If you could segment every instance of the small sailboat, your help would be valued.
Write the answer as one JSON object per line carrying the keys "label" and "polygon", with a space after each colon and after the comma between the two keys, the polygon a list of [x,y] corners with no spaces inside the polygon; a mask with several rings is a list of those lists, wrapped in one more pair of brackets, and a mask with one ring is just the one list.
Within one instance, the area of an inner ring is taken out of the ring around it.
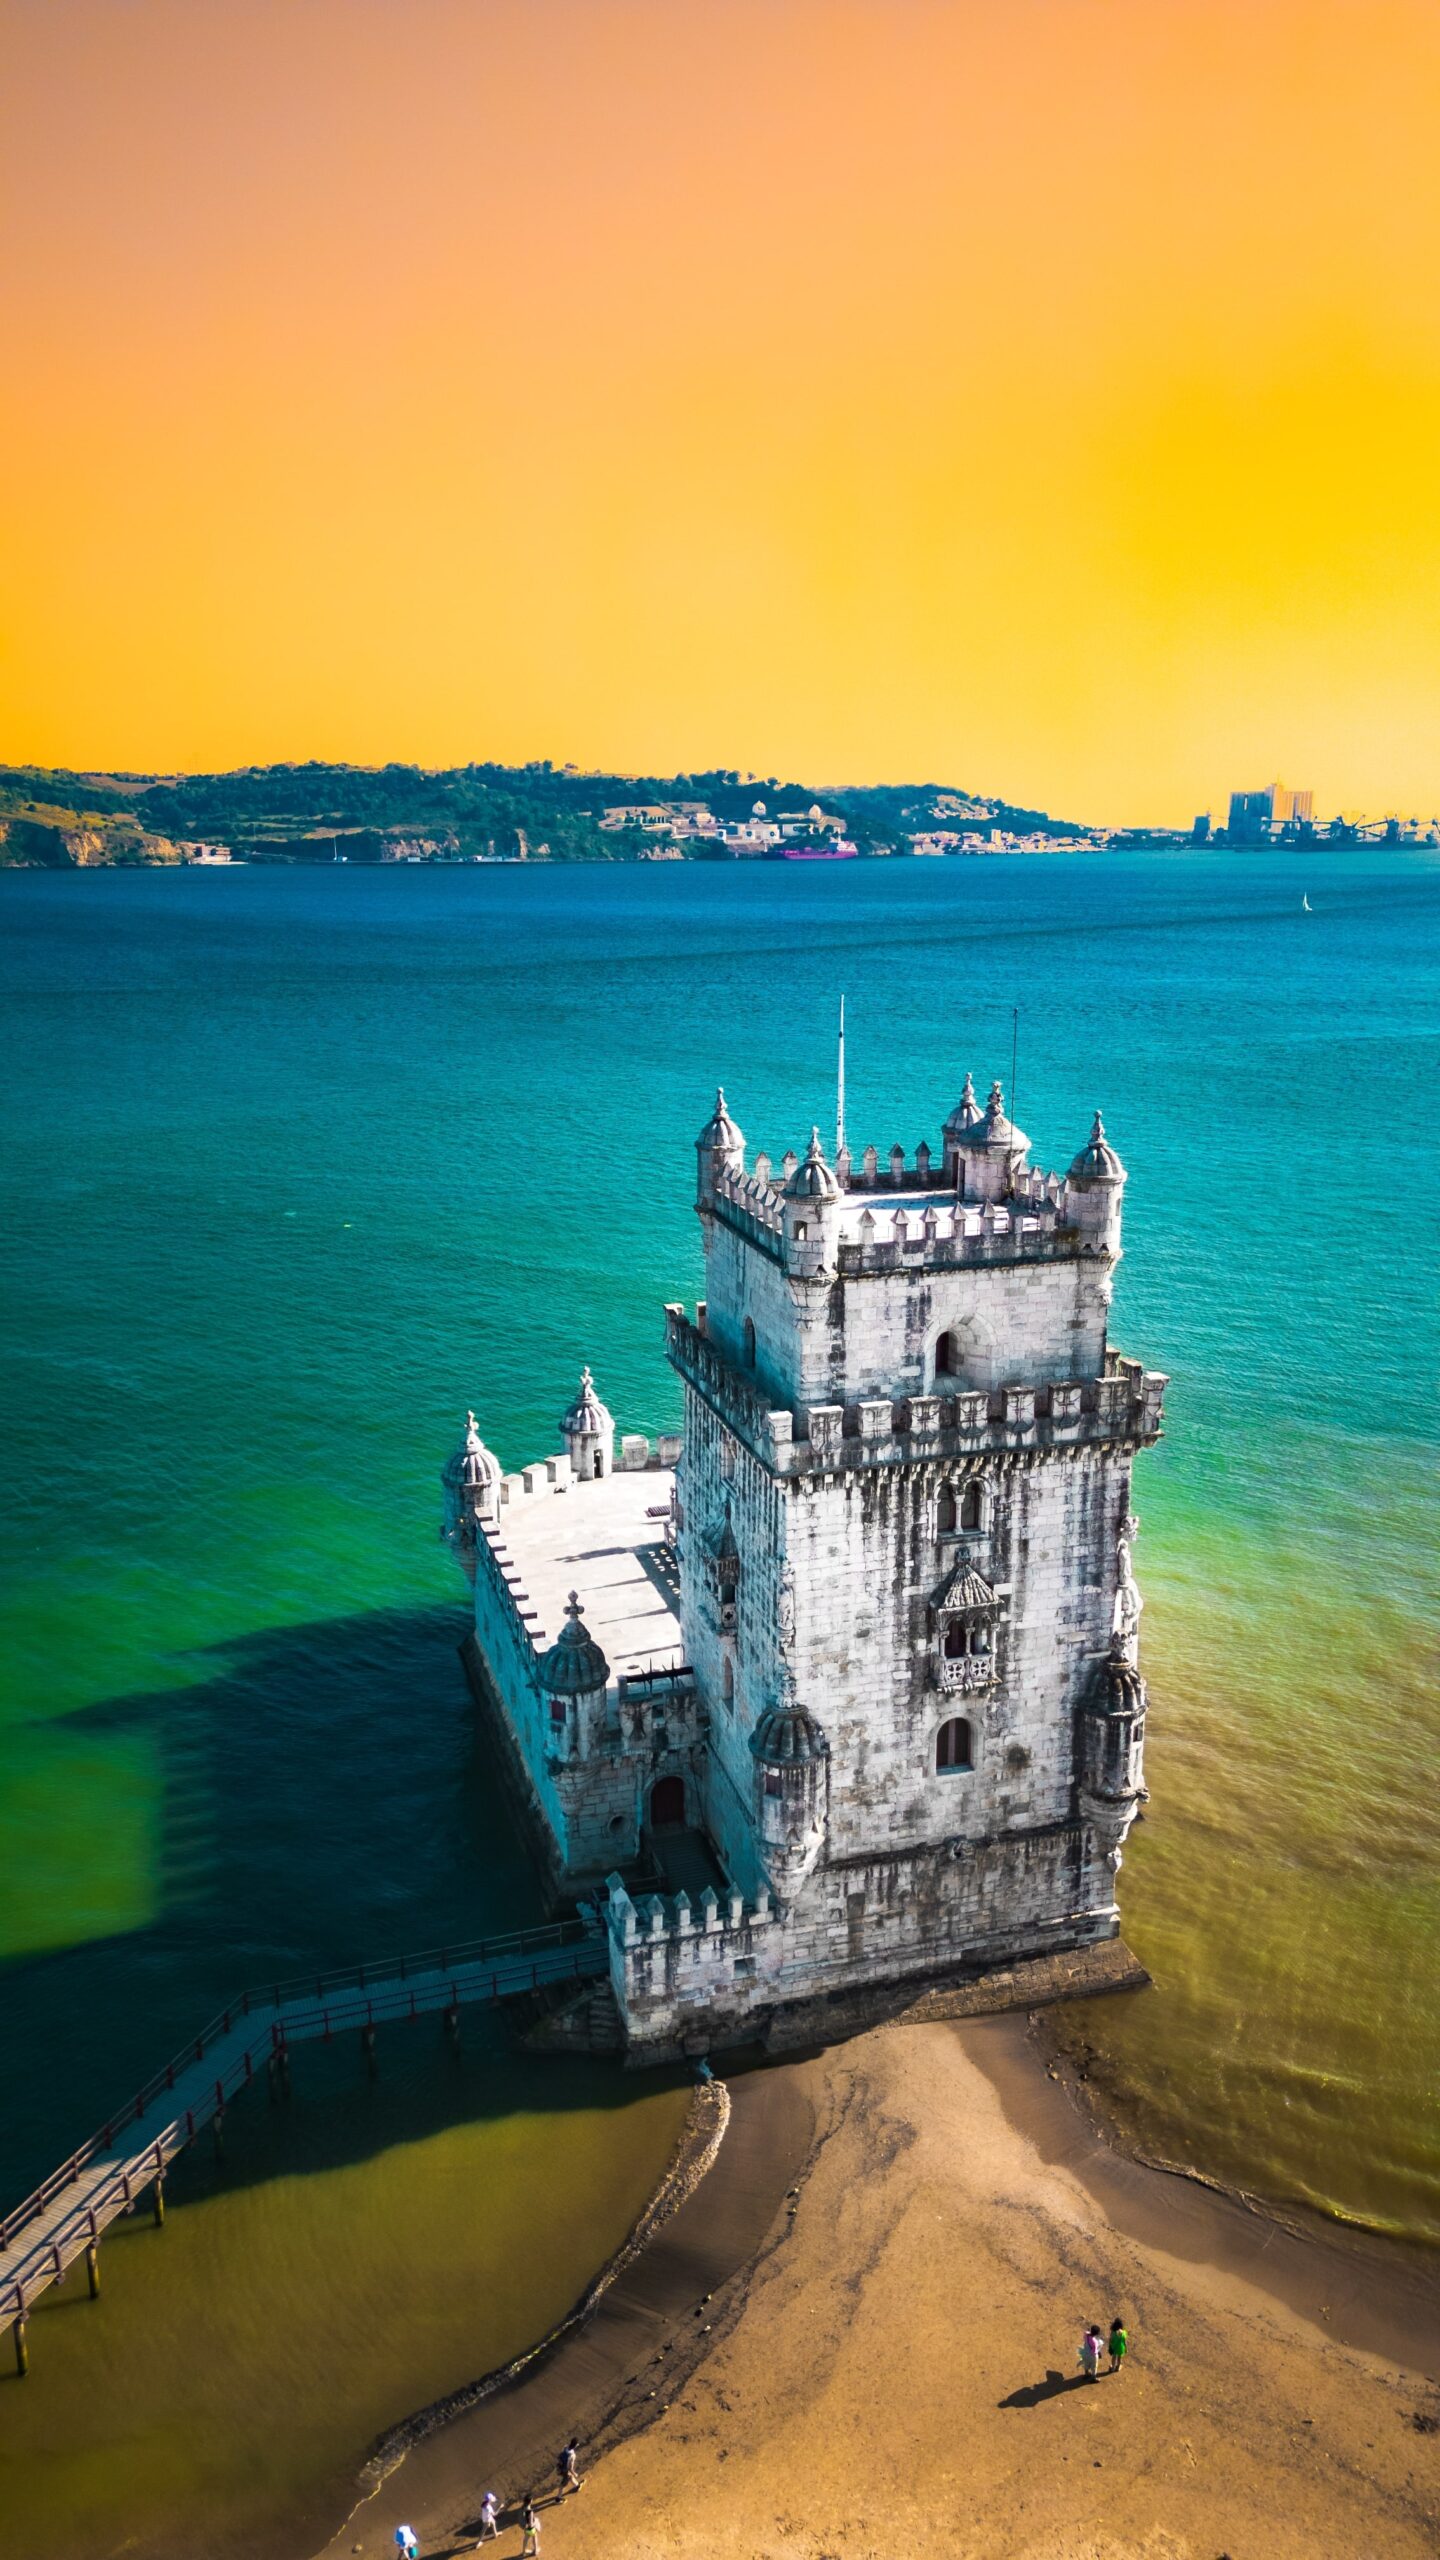
{"label": "small sailboat", "polygon": [[1308,914],[1314,912],[1308,899],[1308,894],[1302,892],[1302,911]]}

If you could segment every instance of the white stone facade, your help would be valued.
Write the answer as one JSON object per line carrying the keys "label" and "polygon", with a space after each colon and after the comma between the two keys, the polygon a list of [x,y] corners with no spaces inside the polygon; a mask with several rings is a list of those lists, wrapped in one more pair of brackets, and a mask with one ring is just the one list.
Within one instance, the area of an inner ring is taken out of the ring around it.
{"label": "white stone facade", "polygon": [[[632,2057],[688,2052],[769,2032],[778,2019],[880,1987],[957,1980],[1116,1938],[1119,1853],[1141,1799],[1144,1718],[1130,1500],[1133,1456],[1159,1435],[1164,1379],[1111,1352],[1106,1333],[1125,1175],[1099,1124],[1064,1178],[1035,1173],[996,1087],[982,1113],[968,1084],[936,1151],[826,1163],[814,1134],[807,1155],[747,1168],[744,1141],[721,1099],[697,1146],[707,1294],[694,1316],[667,1309],[668,1353],[684,1384],[685,1420],[675,1487],[654,1472],[628,1480],[656,1489],[633,1557],[674,1613],[658,1644],[613,1677],[584,1579],[566,1640],[526,1622],[491,1460],[473,1522],[477,1644],[557,1879],[590,1885],[603,1864],[614,1992]],[[700,1837],[711,1880],[694,1895],[644,1888],[668,1864],[661,1813]],[[592,1440],[570,1506],[607,1498]]]}

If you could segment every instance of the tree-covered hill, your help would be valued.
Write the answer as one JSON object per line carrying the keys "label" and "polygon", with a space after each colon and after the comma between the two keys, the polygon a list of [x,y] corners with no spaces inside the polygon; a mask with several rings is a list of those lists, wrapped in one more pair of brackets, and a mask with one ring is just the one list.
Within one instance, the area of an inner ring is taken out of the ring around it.
{"label": "tree-covered hill", "polygon": [[975,803],[954,787],[927,784],[837,788],[718,770],[665,777],[583,773],[570,766],[473,764],[440,772],[396,763],[376,768],[311,763],[245,769],[224,774],[153,776],[0,768],[0,863],[61,867],[183,861],[202,848],[250,861],[303,862],[469,859],[624,860],[665,851],[688,858],[716,858],[725,831],[750,819],[758,800],[772,816],[821,808],[864,854],[906,850],[917,832],[981,822],[1015,832],[1080,833],[1078,826],[996,800]]}

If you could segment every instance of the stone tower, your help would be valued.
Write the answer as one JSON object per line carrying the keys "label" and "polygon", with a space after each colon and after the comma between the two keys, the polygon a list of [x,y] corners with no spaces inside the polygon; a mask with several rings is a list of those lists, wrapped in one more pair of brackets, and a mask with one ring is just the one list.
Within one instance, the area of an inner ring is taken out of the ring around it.
{"label": "stone tower", "polygon": [[[763,1156],[747,1174],[744,1138],[720,1099],[696,1146],[707,1293],[694,1321],[668,1310],[669,1353],[686,1386],[678,1491],[681,1630],[709,1727],[702,1812],[722,1868],[759,1920],[737,1978],[712,1981],[711,2020],[782,1997],[792,2006],[911,1976],[954,1978],[1115,1939],[1119,1853],[1141,1800],[1145,1691],[1137,1666],[1138,1601],[1130,1571],[1132,1460],[1159,1432],[1164,1380],[1110,1350],[1107,1332],[1126,1175],[1099,1122],[1063,1178],[1035,1171],[997,1083],[982,1111],[968,1078],[939,1149],[827,1162],[817,1133],[775,1173]],[[638,2010],[644,1987],[632,1959],[628,1993]]]}
{"label": "stone tower", "polygon": [[744,2041],[813,2038],[941,1987],[971,2005],[1013,2006],[1144,1978],[1119,1939],[1116,1873],[1141,1800],[1145,1716],[1130,1488],[1135,1455],[1159,1436],[1165,1379],[1111,1349],[1108,1324],[1127,1176],[1098,1119],[1064,1175],[1037,1171],[997,1083],[982,1108],[970,1079],[932,1147],[827,1157],[815,1129],[802,1153],[753,1159],[721,1093],[697,1143],[696,1193],[707,1275],[702,1305],[666,1309],[668,1352],[685,1392],[679,1462],[632,1434],[620,1444],[587,1369],[562,1424],[565,1452],[503,1477],[472,1425],[445,1473],[447,1509],[476,1586],[471,1675],[557,1899],[581,1896],[604,1917],[604,1954],[625,2049],[637,2061]]}

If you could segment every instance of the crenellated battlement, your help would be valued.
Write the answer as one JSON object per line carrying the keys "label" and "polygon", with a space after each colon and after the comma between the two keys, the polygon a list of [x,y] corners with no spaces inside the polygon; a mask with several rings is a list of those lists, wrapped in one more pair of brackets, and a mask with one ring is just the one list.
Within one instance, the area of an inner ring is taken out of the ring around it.
{"label": "crenellated battlement", "polygon": [[898,1147],[883,1178],[872,1148],[857,1180],[843,1153],[835,1170],[841,1181],[834,1198],[800,1221],[786,1218],[786,1193],[769,1178],[768,1158],[759,1157],[754,1174],[723,1165],[713,1174],[709,1205],[712,1213],[793,1276],[811,1276],[829,1268],[849,1278],[902,1268],[949,1269],[1024,1261],[1113,1258],[1115,1243],[1106,1231],[1097,1232],[1067,1181],[1052,1173],[1019,1169],[1005,1198],[985,1202],[961,1200],[953,1189],[940,1190],[923,1145],[913,1168],[903,1165]]}
{"label": "crenellated battlement", "polygon": [[630,1896],[619,1874],[611,1875],[605,1908],[612,1986],[631,2035],[639,2045],[669,2041],[677,2014],[742,2021],[747,2012],[768,2006],[781,1971],[785,1938],[783,1918],[764,1886],[750,1902],[734,1887],[722,1895],[709,1886],[692,1902],[688,1894]]}
{"label": "crenellated battlement", "polygon": [[799,1477],[820,1470],[913,1464],[1025,1449],[1060,1450],[1098,1444],[1146,1445],[1161,1436],[1165,1374],[1146,1371],[1141,1363],[1109,1351],[1101,1377],[1034,1387],[1019,1386],[785,1409],[772,1407],[678,1304],[666,1307],[667,1352],[673,1365],[774,1474]]}

